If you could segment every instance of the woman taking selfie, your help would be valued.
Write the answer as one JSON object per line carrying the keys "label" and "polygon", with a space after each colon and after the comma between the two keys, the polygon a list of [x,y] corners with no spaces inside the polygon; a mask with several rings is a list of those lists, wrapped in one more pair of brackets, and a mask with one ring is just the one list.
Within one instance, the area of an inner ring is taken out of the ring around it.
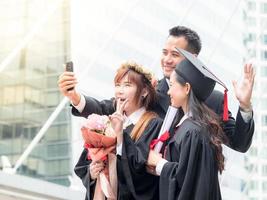
{"label": "woman taking selfie", "polygon": [[[138,199],[149,200],[158,199],[158,177],[150,174],[146,172],[146,164],[149,151],[149,145],[151,141],[157,137],[161,127],[162,121],[154,112],[150,111],[155,101],[156,95],[155,90],[151,83],[152,79],[152,75],[137,64],[128,62],[121,65],[117,71],[117,73],[114,78],[116,106],[114,106],[115,113],[110,116],[110,120],[117,135],[117,163],[118,185],[118,194],[117,199],[124,200]],[[87,191],[87,199],[93,199],[94,195],[93,191],[94,185],[94,181],[104,167],[104,162],[92,163],[87,158],[87,149],[85,149],[80,158],[80,159],[75,168],[76,174],[82,179]]]}

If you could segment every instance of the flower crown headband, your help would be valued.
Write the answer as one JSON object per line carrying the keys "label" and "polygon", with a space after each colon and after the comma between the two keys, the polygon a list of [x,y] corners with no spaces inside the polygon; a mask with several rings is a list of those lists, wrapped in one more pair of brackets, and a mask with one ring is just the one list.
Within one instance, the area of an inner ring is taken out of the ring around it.
{"label": "flower crown headband", "polygon": [[132,70],[139,74],[141,74],[150,82],[152,81],[152,77],[153,77],[152,73],[147,69],[140,65],[134,62],[125,62],[127,63],[123,63],[120,68],[123,69],[127,69]]}

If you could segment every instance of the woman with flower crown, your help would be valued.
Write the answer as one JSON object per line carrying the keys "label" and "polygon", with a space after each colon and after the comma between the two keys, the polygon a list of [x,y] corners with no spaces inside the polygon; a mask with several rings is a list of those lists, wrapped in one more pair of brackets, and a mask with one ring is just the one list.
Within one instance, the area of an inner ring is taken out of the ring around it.
{"label": "woman with flower crown", "polygon": [[[117,136],[117,145],[116,149],[117,159],[118,189],[117,199],[124,200],[138,199],[147,200],[158,199],[158,177],[150,174],[146,172],[146,165],[151,141],[157,137],[161,127],[162,121],[151,109],[156,100],[156,93],[154,88],[151,83],[152,79],[152,75],[141,66],[135,63],[127,62],[120,66],[114,78],[115,92],[114,112],[110,117],[111,122]],[[104,169],[105,165],[102,161],[92,162],[87,158],[87,149],[84,150],[75,168],[75,172],[82,180],[87,190],[87,199],[94,199],[93,189],[95,185],[94,181],[100,172]]]}

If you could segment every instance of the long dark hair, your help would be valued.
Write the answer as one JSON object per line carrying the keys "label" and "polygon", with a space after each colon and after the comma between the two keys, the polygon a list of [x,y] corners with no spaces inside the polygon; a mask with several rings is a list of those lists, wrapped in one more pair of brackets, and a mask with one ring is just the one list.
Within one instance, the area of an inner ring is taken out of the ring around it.
{"label": "long dark hair", "polygon": [[[188,106],[188,110],[191,115],[191,117],[194,121],[202,126],[206,127],[208,129],[211,143],[214,147],[215,149],[215,153],[218,169],[220,173],[224,170],[224,163],[225,159],[223,154],[222,151],[222,143],[226,143],[227,142],[227,138],[225,136],[221,127],[220,121],[221,121],[217,114],[212,110],[205,105],[204,102],[200,101],[199,100],[195,95],[192,89],[192,87],[189,94]],[[183,78],[176,73],[176,81],[180,83],[183,87],[186,83],[186,82]]]}

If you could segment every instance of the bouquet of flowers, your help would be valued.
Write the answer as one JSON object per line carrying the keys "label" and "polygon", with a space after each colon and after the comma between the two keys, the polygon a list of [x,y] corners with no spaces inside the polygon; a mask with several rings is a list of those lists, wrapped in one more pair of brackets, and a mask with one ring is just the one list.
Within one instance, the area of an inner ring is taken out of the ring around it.
{"label": "bouquet of flowers", "polygon": [[83,138],[85,142],[84,147],[88,149],[88,159],[93,161],[97,161],[102,160],[106,162],[106,166],[104,170],[100,173],[97,179],[95,191],[94,195],[94,199],[104,199],[106,195],[107,199],[116,199],[117,195],[117,185],[116,162],[116,156],[114,152],[116,145],[116,135],[114,131],[111,126],[111,123],[108,117],[104,115],[102,116],[95,114],[90,114],[81,129]]}

